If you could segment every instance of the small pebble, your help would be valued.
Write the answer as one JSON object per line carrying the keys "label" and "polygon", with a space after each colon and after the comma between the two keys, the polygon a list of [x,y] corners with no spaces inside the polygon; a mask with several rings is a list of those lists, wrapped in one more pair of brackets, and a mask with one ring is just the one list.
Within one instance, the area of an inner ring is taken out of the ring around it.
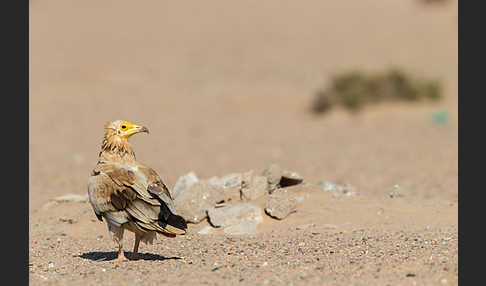
{"label": "small pebble", "polygon": [[410,195],[411,194],[399,185],[398,186],[397,184],[393,186],[391,190],[388,194],[389,197],[392,198],[396,198],[405,197]]}
{"label": "small pebble", "polygon": [[417,275],[413,273],[408,273],[407,272],[406,277],[414,277]]}

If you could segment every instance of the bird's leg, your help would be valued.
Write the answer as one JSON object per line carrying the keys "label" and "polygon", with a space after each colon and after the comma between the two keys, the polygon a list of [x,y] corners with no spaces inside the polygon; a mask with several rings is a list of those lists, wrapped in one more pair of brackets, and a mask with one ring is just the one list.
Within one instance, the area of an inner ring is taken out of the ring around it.
{"label": "bird's leg", "polygon": [[128,259],[125,257],[123,248],[122,244],[120,244],[119,249],[118,256],[115,260],[115,262],[127,261]]}
{"label": "bird's leg", "polygon": [[131,256],[130,257],[131,260],[137,260],[138,249],[141,238],[138,234],[135,234],[135,239],[134,248]]}
{"label": "bird's leg", "polygon": [[117,258],[113,261],[116,263],[123,261],[127,261],[128,260],[125,256],[124,254],[123,243],[123,237],[124,229],[122,228],[114,228],[109,225],[109,231],[113,233],[113,237],[114,241],[118,244],[119,249]]}

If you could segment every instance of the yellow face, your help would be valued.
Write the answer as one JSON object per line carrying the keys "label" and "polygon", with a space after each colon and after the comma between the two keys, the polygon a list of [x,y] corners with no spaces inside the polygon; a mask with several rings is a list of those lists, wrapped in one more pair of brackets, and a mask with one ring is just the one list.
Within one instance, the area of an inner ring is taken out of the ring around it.
{"label": "yellow face", "polygon": [[121,121],[118,127],[118,133],[119,133],[121,137],[127,138],[133,135],[134,134],[141,132],[144,132],[149,133],[148,129],[145,127],[134,124],[127,121]]}

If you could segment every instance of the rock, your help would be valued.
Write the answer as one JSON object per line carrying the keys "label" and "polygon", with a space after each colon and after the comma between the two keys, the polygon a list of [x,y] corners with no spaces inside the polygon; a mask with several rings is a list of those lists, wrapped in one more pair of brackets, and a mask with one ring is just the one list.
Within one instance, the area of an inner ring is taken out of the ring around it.
{"label": "rock", "polygon": [[262,196],[267,193],[267,186],[268,188],[267,178],[263,176],[255,175],[253,169],[252,171],[247,172],[242,175],[242,180],[240,192],[240,198],[247,201],[256,199]]}
{"label": "rock", "polygon": [[306,199],[313,193],[317,191],[320,191],[322,189],[317,185],[303,182],[303,183],[296,185],[290,186],[283,188],[278,189],[277,192],[281,193],[290,194],[294,195],[294,197],[300,196],[304,199]]}
{"label": "rock", "polygon": [[267,178],[268,188],[268,192],[271,193],[276,189],[279,187],[280,181],[282,177],[282,170],[279,165],[275,164],[271,164],[268,168],[263,171],[262,175]]}
{"label": "rock", "polygon": [[53,201],[58,202],[88,202],[88,194],[83,195],[73,194],[68,194],[66,195],[60,196],[53,199]]}
{"label": "rock", "polygon": [[297,208],[297,203],[295,199],[288,196],[277,193],[272,193],[274,194],[269,195],[265,204],[265,211],[268,215],[272,217],[280,220],[285,218],[291,213],[296,212]]}
{"label": "rock", "polygon": [[216,176],[214,176],[210,178],[204,181],[206,181],[206,182],[212,185],[217,186],[222,188],[223,187],[221,181],[220,183],[220,178]]}
{"label": "rock", "polygon": [[171,194],[173,198],[175,198],[182,192],[186,189],[197,183],[199,180],[196,174],[192,171],[187,174],[183,176],[180,177],[176,182],[172,190]]}
{"label": "rock", "polygon": [[231,235],[253,235],[257,233],[257,227],[258,223],[250,221],[243,221],[238,224],[230,226],[227,227],[223,229],[224,233]]}
{"label": "rock", "polygon": [[322,190],[326,192],[330,192],[334,197],[339,197],[343,195],[348,196],[354,196],[359,195],[359,193],[354,186],[353,186],[349,184],[342,185],[338,185],[334,183],[326,181],[322,182],[321,181],[318,185],[321,189]]}
{"label": "rock", "polygon": [[188,188],[182,190],[174,200],[174,205],[178,214],[182,216],[187,222],[194,223],[198,223],[207,217],[206,211],[214,206],[218,203],[224,200],[224,190],[206,182],[199,181]]}
{"label": "rock", "polygon": [[208,180],[208,183],[212,184],[225,189],[230,189],[238,187],[238,189],[241,185],[242,181],[242,174],[240,173],[231,173],[220,178],[216,177],[213,177]]}
{"label": "rock", "polygon": [[401,197],[405,197],[410,195],[410,193],[400,186],[398,185],[394,185],[392,188],[392,189],[388,194],[389,197],[392,198]]}
{"label": "rock", "polygon": [[302,176],[295,172],[285,170],[282,172],[282,176],[280,182],[280,187],[284,188],[285,187],[296,185],[302,183],[304,179],[303,178]]}
{"label": "rock", "polygon": [[407,272],[406,277],[414,277],[417,275],[414,273],[408,273]]}
{"label": "rock", "polygon": [[263,222],[262,212],[261,208],[253,204],[249,203],[241,203],[225,207],[208,209],[207,213],[211,224],[216,227],[226,227],[238,224],[243,221],[248,221],[253,222],[257,224]]}
{"label": "rock", "polygon": [[223,189],[225,194],[225,201],[231,201],[232,199],[236,199],[241,195],[239,194],[240,190],[242,181],[242,173],[231,173],[220,178],[215,176],[205,181],[216,187]]}
{"label": "rock", "polygon": [[280,181],[282,177],[282,170],[280,166],[276,164],[271,164],[268,168],[263,171],[262,175],[266,177],[269,184],[279,184]]}
{"label": "rock", "polygon": [[318,184],[318,186],[325,192],[332,192],[337,190],[338,188],[339,187],[335,184],[331,182],[325,181],[323,181]]}
{"label": "rock", "polygon": [[359,195],[359,193],[355,187],[349,184],[344,184],[346,185],[341,186],[340,190],[342,195],[349,196],[354,196]]}

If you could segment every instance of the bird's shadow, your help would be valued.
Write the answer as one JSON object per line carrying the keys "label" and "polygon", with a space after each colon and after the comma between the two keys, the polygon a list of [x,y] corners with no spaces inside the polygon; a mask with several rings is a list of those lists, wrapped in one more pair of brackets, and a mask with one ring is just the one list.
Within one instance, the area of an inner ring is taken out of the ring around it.
{"label": "bird's shadow", "polygon": [[[89,252],[79,255],[75,255],[75,257],[79,257],[85,259],[87,259],[98,262],[115,260],[118,256],[118,252]],[[178,260],[183,258],[177,257],[165,257],[157,254],[147,253],[138,253],[137,258],[137,260],[157,261],[172,260]],[[131,254],[131,252],[125,252],[125,256],[129,257]]]}

